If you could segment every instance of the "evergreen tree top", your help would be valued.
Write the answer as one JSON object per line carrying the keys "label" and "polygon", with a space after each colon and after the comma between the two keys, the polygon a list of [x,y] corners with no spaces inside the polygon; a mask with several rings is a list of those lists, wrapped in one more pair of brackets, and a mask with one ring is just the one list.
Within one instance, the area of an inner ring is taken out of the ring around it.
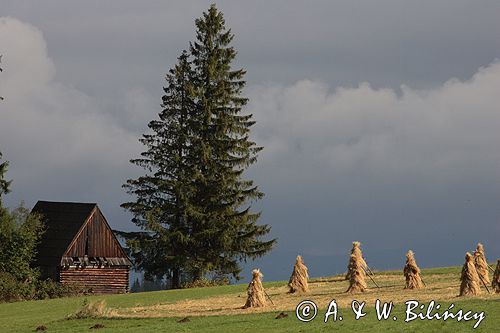
{"label": "evergreen tree top", "polygon": [[0,151],[0,206],[1,204],[1,196],[10,192],[10,185],[12,181],[9,181],[5,180],[5,174],[7,170],[8,166],[8,161],[1,162],[2,158],[2,154]]}

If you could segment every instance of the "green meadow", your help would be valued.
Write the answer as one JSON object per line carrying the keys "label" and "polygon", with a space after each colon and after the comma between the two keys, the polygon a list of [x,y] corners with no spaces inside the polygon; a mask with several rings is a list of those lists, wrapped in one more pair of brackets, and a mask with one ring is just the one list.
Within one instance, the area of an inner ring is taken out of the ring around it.
{"label": "green meadow", "polygon": [[[401,272],[395,271],[375,272],[375,279],[380,288],[369,283],[370,290],[366,293],[354,295],[345,294],[347,283],[341,276],[311,279],[311,293],[304,295],[288,295],[285,281],[268,282],[264,285],[274,304],[258,310],[241,309],[246,297],[246,285],[241,284],[226,286],[104,296],[91,296],[0,304],[0,332],[34,332],[38,326],[45,326],[47,332],[239,332],[427,332],[498,332],[500,325],[500,294],[488,294],[484,288],[481,296],[467,298],[457,297],[459,267],[424,269],[423,274],[427,287],[422,291],[403,291]],[[405,300],[417,300],[426,305],[433,299],[440,304],[443,311],[447,309],[451,303],[455,304],[454,311],[461,309],[478,313],[484,312],[484,318],[477,329],[472,329],[477,320],[415,320],[405,323],[406,309]],[[94,318],[72,319],[73,315],[86,303],[106,300],[106,314]],[[309,322],[300,322],[295,315],[295,306],[305,299],[313,300],[319,308],[316,318]],[[388,320],[378,321],[374,305],[376,299],[386,302],[394,301],[394,307]],[[333,321],[331,316],[326,324],[323,317],[332,298],[338,303],[338,316],[342,316],[343,320]],[[365,316],[356,321],[350,305],[352,300],[367,301],[364,308]],[[282,312],[288,315],[281,319],[275,317]],[[100,324],[101,328],[91,329],[95,324]]]}

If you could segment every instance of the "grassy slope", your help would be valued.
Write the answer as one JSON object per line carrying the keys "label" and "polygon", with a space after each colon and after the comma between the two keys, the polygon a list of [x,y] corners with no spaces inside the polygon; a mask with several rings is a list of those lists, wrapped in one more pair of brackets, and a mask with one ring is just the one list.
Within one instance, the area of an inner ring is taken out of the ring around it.
{"label": "grassy slope", "polygon": [[[393,313],[400,319],[396,321],[380,322],[376,320],[372,304],[366,304],[368,315],[356,322],[350,309],[341,309],[344,321],[324,324],[320,316],[325,312],[320,310],[318,317],[310,323],[301,323],[295,317],[293,312],[288,312],[289,318],[275,320],[276,312],[249,314],[241,314],[229,316],[191,317],[189,323],[176,323],[179,318],[101,319],[66,320],[68,315],[76,312],[81,307],[84,297],[40,301],[0,304],[0,332],[31,332],[39,325],[43,324],[49,328],[48,332],[89,332],[89,327],[97,323],[103,323],[106,327],[99,332],[191,332],[195,331],[202,332],[303,332],[308,331],[321,332],[325,331],[358,332],[377,332],[381,331],[392,332],[470,332],[474,322],[438,321],[426,321],[416,320],[410,323],[404,323],[404,305],[396,305]],[[229,286],[197,289],[165,291],[122,295],[87,297],[89,301],[105,298],[110,308],[125,308],[173,303],[184,300],[204,299],[216,296],[244,293],[246,285]],[[496,332],[500,326],[500,298],[488,299],[457,299],[456,308],[471,309],[475,311],[485,311],[487,316],[476,332]],[[459,267],[424,270],[424,275],[437,274],[458,274]],[[265,283],[266,288],[282,286],[285,282]],[[398,271],[384,273],[385,275],[402,274]],[[443,308],[450,302],[440,302]]]}

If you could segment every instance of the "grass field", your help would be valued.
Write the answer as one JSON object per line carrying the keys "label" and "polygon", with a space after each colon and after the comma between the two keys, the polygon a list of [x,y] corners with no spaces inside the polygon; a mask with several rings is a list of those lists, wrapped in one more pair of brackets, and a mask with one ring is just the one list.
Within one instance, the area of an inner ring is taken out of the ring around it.
{"label": "grass field", "polygon": [[[345,294],[348,284],[340,276],[312,279],[310,283],[311,291],[308,295],[287,295],[286,281],[265,283],[265,288],[275,304],[259,310],[241,309],[246,297],[246,285],[240,285],[119,295],[82,297],[0,304],[0,332],[33,332],[38,325],[47,326],[47,332],[91,332],[90,327],[96,324],[105,325],[98,332],[272,332],[323,332],[327,331],[346,332],[471,332],[500,332],[500,294],[487,294],[485,289],[481,296],[470,298],[457,297],[459,282],[459,267],[446,268],[424,269],[423,276],[427,289],[416,291],[403,291],[404,280],[400,271],[375,272],[375,279],[380,288],[369,282],[370,291],[357,295]],[[441,304],[440,313],[447,309],[450,303],[455,303],[454,312],[459,309],[485,312],[485,318],[475,331],[473,327],[477,320],[464,321],[450,320],[416,320],[405,323],[405,300],[418,300],[425,305],[432,299]],[[67,319],[82,307],[84,300],[91,302],[104,299],[108,303],[105,317],[85,319]],[[295,306],[304,299],[315,301],[319,308],[318,315],[313,321],[306,323],[299,321],[295,315]],[[386,302],[393,301],[395,305],[389,320],[377,321],[374,304],[376,299]],[[323,322],[325,310],[332,299],[336,300],[342,320]],[[350,306],[354,299],[367,302],[364,308],[366,316],[356,321]],[[282,319],[274,319],[279,312],[285,312],[289,316]],[[188,322],[179,323],[180,318],[189,317]]]}

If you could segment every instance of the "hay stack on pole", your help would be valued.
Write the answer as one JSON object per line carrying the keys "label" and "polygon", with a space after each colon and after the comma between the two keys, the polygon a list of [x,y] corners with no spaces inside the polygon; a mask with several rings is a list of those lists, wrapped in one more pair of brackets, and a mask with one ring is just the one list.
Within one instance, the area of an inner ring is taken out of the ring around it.
{"label": "hay stack on pole", "polygon": [[248,295],[246,303],[243,308],[258,307],[262,307],[266,306],[265,291],[262,284],[262,279],[263,275],[258,268],[252,271],[252,280],[249,284],[247,290],[247,295]]}
{"label": "hay stack on pole", "polygon": [[352,293],[364,292],[368,288],[365,280],[366,276],[365,265],[363,258],[354,254],[352,254],[350,258],[350,266],[351,268],[349,282],[349,287],[347,292]]}
{"label": "hay stack on pole", "polygon": [[482,282],[486,284],[490,284],[490,281],[488,269],[489,267],[486,259],[483,245],[479,242],[477,245],[476,251],[474,251],[474,263],[479,276]]}
{"label": "hay stack on pole", "polygon": [[305,265],[301,256],[298,255],[295,263],[291,277],[290,277],[288,285],[290,289],[288,293],[305,293],[309,291],[308,284],[308,280],[309,276],[308,273],[308,269]]}
{"label": "hay stack on pole", "polygon": [[500,293],[500,259],[498,259],[497,262],[496,268],[493,275],[492,286],[493,290],[497,293]]}
{"label": "hay stack on pole", "polygon": [[409,250],[406,255],[406,263],[403,270],[404,275],[406,280],[405,289],[420,289],[424,287],[424,285],[420,275],[421,271],[417,265],[415,260],[413,251]]}
{"label": "hay stack on pole", "polygon": [[350,259],[348,264],[347,273],[345,277],[346,281],[351,279],[351,274],[354,269],[355,265],[355,261],[360,264],[363,270],[366,270],[367,266],[366,262],[363,258],[362,252],[360,248],[360,242],[355,241],[352,243],[354,247],[352,247]]}
{"label": "hay stack on pole", "polygon": [[472,295],[477,295],[481,293],[480,286],[480,279],[474,264],[474,260],[471,254],[467,251],[465,258],[465,262],[461,274],[461,279],[460,292],[459,296]]}

